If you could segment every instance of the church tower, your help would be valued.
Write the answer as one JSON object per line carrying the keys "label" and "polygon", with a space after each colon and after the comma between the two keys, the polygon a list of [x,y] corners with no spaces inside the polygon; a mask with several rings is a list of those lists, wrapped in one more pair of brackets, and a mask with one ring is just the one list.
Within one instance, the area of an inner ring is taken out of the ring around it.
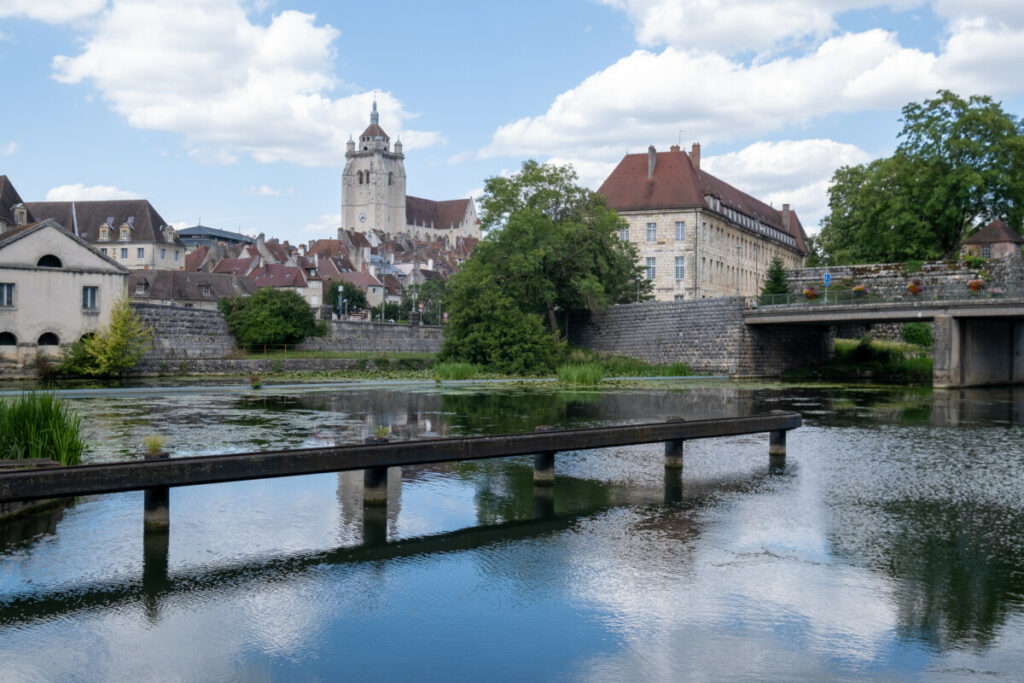
{"label": "church tower", "polygon": [[346,160],[342,178],[342,228],[365,232],[378,230],[388,234],[406,233],[406,179],[401,142],[397,140],[392,151],[389,135],[380,127],[376,101],[374,100],[369,125],[359,137],[358,142],[351,140],[347,143]]}

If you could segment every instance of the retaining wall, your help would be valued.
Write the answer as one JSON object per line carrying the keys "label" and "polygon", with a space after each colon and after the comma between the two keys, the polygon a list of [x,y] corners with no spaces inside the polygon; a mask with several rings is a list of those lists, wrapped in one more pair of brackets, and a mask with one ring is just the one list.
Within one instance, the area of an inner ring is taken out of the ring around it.
{"label": "retaining wall", "polygon": [[[864,284],[872,292],[886,297],[907,295],[907,286],[912,279],[919,279],[924,284],[926,294],[934,293],[941,294],[966,293],[968,281],[981,276],[989,289],[996,286],[1005,287],[1020,286],[1024,281],[1024,259],[1016,258],[989,259],[979,268],[969,268],[962,262],[926,262],[916,272],[908,272],[903,264],[877,264],[829,267],[833,286]],[[788,270],[787,275],[792,291],[797,292],[811,286],[820,291],[823,287],[824,267]]]}
{"label": "retaining wall", "polygon": [[442,340],[442,328],[438,326],[412,325],[389,323],[365,323],[342,321],[331,321],[329,336],[306,339],[298,348],[305,350],[388,352],[436,353],[440,351]]}
{"label": "retaining wall", "polygon": [[572,343],[606,353],[636,358],[653,364],[686,363],[696,372],[740,376],[774,376],[789,368],[827,359],[832,353],[832,337],[829,328],[808,326],[771,328],[747,327],[743,322],[744,298],[727,298],[631,304],[614,306],[574,325],[571,337]]}

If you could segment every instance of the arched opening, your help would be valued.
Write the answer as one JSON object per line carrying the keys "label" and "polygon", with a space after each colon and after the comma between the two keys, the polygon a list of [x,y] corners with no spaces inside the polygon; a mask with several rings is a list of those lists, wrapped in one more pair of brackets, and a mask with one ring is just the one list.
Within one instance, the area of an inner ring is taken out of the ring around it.
{"label": "arched opening", "polygon": [[9,332],[2,332],[0,335],[0,346],[17,346],[17,338],[13,333]]}
{"label": "arched opening", "polygon": [[37,265],[39,267],[58,268],[62,268],[62,262],[56,255],[48,254],[43,256],[38,260]]}
{"label": "arched opening", "polygon": [[37,343],[40,346],[58,346],[60,342],[58,336],[51,332],[47,332],[40,336]]}
{"label": "arched opening", "polygon": [[94,337],[96,335],[92,332],[87,332],[80,337],[79,341],[84,342],[85,342]]}

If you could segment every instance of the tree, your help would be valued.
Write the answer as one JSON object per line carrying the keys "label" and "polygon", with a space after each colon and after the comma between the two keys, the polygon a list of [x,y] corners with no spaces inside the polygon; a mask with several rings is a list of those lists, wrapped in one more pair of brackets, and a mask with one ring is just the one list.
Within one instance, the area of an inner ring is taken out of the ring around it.
{"label": "tree", "polygon": [[127,296],[122,296],[114,304],[109,325],[96,333],[74,342],[62,360],[60,370],[63,374],[102,377],[116,377],[133,367],[140,361],[152,338],[152,329],[142,323],[131,307]]}
{"label": "tree", "polygon": [[[486,179],[480,222],[487,234],[448,285],[447,306],[451,311],[451,325],[446,329],[444,356],[468,360],[467,341],[457,336],[471,334],[476,344],[484,344],[488,336],[506,338],[510,334],[502,327],[513,324],[522,345],[544,356],[552,346],[537,339],[533,316],[538,316],[554,343],[560,332],[559,315],[566,324],[572,314],[598,310],[615,303],[650,297],[651,283],[645,279],[634,246],[619,239],[619,230],[627,225],[614,211],[607,208],[603,196],[578,185],[574,169],[530,161],[516,175]],[[519,311],[506,322],[494,312]],[[490,303],[490,309],[479,305],[484,299]]]}
{"label": "tree", "polygon": [[[341,298],[347,300],[347,311],[361,311],[367,307],[367,301],[364,292],[357,286],[351,282],[343,281],[338,282],[329,282],[328,289],[325,299],[326,304],[338,310]],[[342,286],[342,290],[339,297],[338,286]]]}
{"label": "tree", "polygon": [[790,289],[784,264],[780,257],[774,256],[771,262],[768,270],[765,284],[761,292],[761,300],[764,302],[770,302],[773,295],[784,295],[789,293]]}
{"label": "tree", "polygon": [[999,104],[984,96],[971,96],[967,101],[948,91],[939,91],[937,98],[904,106],[901,142],[893,156],[862,165],[837,169],[829,191],[829,214],[823,221],[817,244],[832,263],[895,262],[916,259],[951,258],[972,226],[1002,217],[1019,232],[1024,214],[1024,123],[1003,111]]}
{"label": "tree", "polygon": [[410,310],[419,310],[419,304],[423,304],[421,321],[425,324],[436,325],[441,323],[442,313],[445,309],[446,304],[447,282],[443,280],[427,280],[422,283],[409,286],[403,289],[401,305],[403,317],[407,317]]}
{"label": "tree", "polygon": [[249,348],[295,344],[310,336],[321,336],[326,333],[326,326],[318,322],[314,312],[301,295],[293,290],[267,287],[258,289],[253,295],[221,299],[217,306],[225,316],[229,329],[240,346]]}

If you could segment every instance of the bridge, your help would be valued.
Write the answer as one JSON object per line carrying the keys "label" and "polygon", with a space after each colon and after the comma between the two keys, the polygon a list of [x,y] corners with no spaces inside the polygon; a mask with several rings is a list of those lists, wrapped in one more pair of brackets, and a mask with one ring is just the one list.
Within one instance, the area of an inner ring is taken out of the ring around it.
{"label": "bridge", "polygon": [[761,306],[743,312],[743,321],[750,329],[765,329],[799,326],[803,330],[819,328],[824,336],[832,326],[843,324],[898,322],[934,322],[934,351],[933,386],[943,388],[1015,384],[1024,384],[1024,297],[1015,291],[1012,297],[972,297],[921,299],[914,297],[888,301],[866,300],[861,304],[849,299],[833,303],[822,301]]}

